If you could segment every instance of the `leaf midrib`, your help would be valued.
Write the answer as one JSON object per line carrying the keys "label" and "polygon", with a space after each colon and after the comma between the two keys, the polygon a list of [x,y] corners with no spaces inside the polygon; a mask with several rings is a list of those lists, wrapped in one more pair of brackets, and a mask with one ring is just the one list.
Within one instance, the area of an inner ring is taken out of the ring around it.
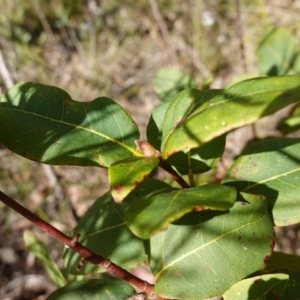
{"label": "leaf midrib", "polygon": [[297,168],[296,168],[292,170],[279,174],[276,175],[260,181],[259,182],[255,182],[255,183],[249,186],[242,190],[245,191],[250,190],[252,188],[259,185],[273,180],[277,180],[282,177],[284,177],[298,171],[300,171],[300,167],[299,167]]}
{"label": "leaf midrib", "polygon": [[126,223],[124,222],[122,223],[121,223],[111,226],[104,228],[88,234],[81,238],[80,240],[82,241],[91,237],[98,234],[101,234],[107,231],[112,230],[119,227],[126,226]]}
{"label": "leaf midrib", "polygon": [[36,114],[38,113],[26,111],[22,109],[17,109],[4,107],[0,107],[0,109],[14,111],[38,117],[58,123],[73,127],[77,129],[83,130],[99,136],[112,142],[117,144],[126,149],[132,153],[136,156],[142,156],[140,152],[121,142],[104,134],[93,129],[91,129],[62,120],[55,119],[48,117],[44,115]]}
{"label": "leaf midrib", "polygon": [[[280,87],[279,89],[275,89],[263,91],[258,91],[247,94],[246,94],[235,96],[231,98],[225,99],[215,103],[211,103],[193,112],[189,115],[186,118],[179,126],[175,128],[171,131],[169,133],[164,140],[164,144],[166,144],[167,141],[173,132],[177,129],[186,125],[186,123],[190,120],[195,116],[212,107],[213,107],[226,103],[227,101],[231,101],[235,99],[249,97],[256,95],[268,93],[276,93],[283,90]],[[210,100],[211,102],[214,98],[219,96],[220,95],[216,95],[216,96],[209,100],[208,100],[207,104]],[[224,90],[224,93],[227,93],[225,92],[229,90]]]}
{"label": "leaf midrib", "polygon": [[201,247],[196,248],[189,252],[183,255],[170,263],[164,267],[159,271],[155,277],[156,281],[157,280],[161,273],[168,269],[170,267],[174,265],[178,262],[189,256],[210,245],[227,236],[233,233],[237,232],[246,227],[256,224],[262,220],[265,216],[263,215],[262,217],[258,219],[253,222],[250,222],[234,229],[230,231],[225,234],[223,234],[205,244],[200,246]]}

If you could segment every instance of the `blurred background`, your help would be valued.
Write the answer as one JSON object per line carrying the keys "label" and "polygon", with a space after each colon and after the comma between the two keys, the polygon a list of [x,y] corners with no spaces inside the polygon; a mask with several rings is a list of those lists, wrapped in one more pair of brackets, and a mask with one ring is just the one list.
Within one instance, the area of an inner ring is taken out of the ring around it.
{"label": "blurred background", "polygon": [[[67,91],[74,100],[88,101],[100,96],[106,96],[121,104],[132,116],[139,126],[144,139],[147,122],[152,110],[165,95],[164,88],[171,90],[171,96],[190,83],[198,88],[223,88],[236,81],[253,76],[265,75],[256,51],[261,45],[261,37],[269,26],[285,28],[298,44],[300,33],[300,0],[282,0],[189,0],[185,1],[175,0],[125,0],[121,1],[87,0],[83,1],[69,0],[0,0],[0,95],[16,82],[31,81],[57,86]],[[0,189],[64,232],[69,233],[92,202],[108,189],[106,170],[95,168],[65,167],[49,167],[27,160],[0,146]],[[40,264],[24,245],[23,231],[30,228],[45,242],[56,262],[61,265],[61,245],[36,229],[26,220],[0,204],[0,300],[43,299],[55,288]],[[247,141],[252,138],[279,135],[274,126],[279,115],[272,119],[268,118],[262,121],[255,130],[251,127],[229,134],[224,160],[211,176],[211,180],[223,176],[233,157],[239,153]],[[280,237],[277,246],[286,252],[298,254],[300,248],[297,228],[293,227],[278,232]],[[300,72],[300,67],[286,72],[290,74]],[[184,84],[176,83],[178,76],[184,78]]]}

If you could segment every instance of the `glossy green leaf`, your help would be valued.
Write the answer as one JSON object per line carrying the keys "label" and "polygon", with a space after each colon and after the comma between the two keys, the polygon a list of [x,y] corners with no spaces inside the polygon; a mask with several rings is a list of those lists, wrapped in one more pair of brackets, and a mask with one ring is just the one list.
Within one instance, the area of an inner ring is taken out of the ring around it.
{"label": "glossy green leaf", "polygon": [[115,202],[119,203],[140,183],[156,168],[159,162],[159,159],[154,157],[153,158],[141,157],[136,158],[132,158],[119,161],[113,164],[109,167],[108,174],[109,181],[111,190],[111,194]]}
{"label": "glossy green leaf", "polygon": [[275,138],[251,144],[247,147],[239,158],[238,157],[228,171],[228,177],[224,180],[227,184],[235,187],[239,190],[249,193],[264,195],[267,199],[269,211],[273,218],[276,226],[284,226],[300,222],[300,208],[299,204],[300,198],[299,187],[300,169],[299,165],[300,159],[300,138]]}
{"label": "glossy green leaf", "polygon": [[177,69],[167,68],[161,68],[158,72],[152,82],[153,87],[155,91],[159,98],[163,101],[168,101],[172,99],[177,93],[185,89],[191,88],[195,87],[195,83],[192,77],[184,73]]}
{"label": "glossy green leaf", "polygon": [[93,166],[107,167],[112,163],[119,160],[140,155],[135,146],[134,140],[139,139],[139,134],[136,124],[123,108],[108,98],[101,97],[89,102],[76,102],[64,91],[58,88],[35,83],[23,83],[15,86],[6,92],[0,99],[0,142],[5,146],[16,153],[30,159],[48,164],[61,165],[68,165]]}
{"label": "glossy green leaf", "polygon": [[[195,174],[206,172],[211,169],[218,161],[224,152],[225,144],[225,136],[222,136],[205,145],[199,145],[200,147],[187,152],[188,153],[178,152],[170,157],[168,161],[177,171],[180,175]],[[222,92],[222,90],[205,90],[201,91],[194,89],[189,89],[181,92],[172,100],[165,114],[162,130],[162,141],[166,140],[169,135],[176,129],[178,125],[182,123],[192,112],[200,107],[205,107],[212,98]]]}
{"label": "glossy green leaf", "polygon": [[265,261],[271,254],[274,244],[274,232],[272,222],[267,212],[266,200],[258,196],[243,193],[241,201],[237,202],[230,210],[225,212],[208,211],[190,213],[173,224],[164,232],[159,233],[151,238],[151,267],[156,279],[155,292],[166,298],[177,299],[205,299],[222,294],[234,284],[262,267]]}
{"label": "glossy green leaf", "polygon": [[289,280],[289,275],[281,273],[271,274],[262,275],[246,279],[239,282],[231,287],[228,291],[223,294],[223,300],[244,300],[255,299],[259,300],[276,299],[281,299],[280,297],[284,292]]}
{"label": "glossy green leaf", "polygon": [[194,209],[202,210],[227,210],[232,207],[236,200],[236,190],[222,185],[202,185],[202,186],[186,189],[180,189],[168,188],[147,196],[142,199],[138,199],[132,203],[126,211],[125,220],[132,232],[141,238],[146,239],[150,238],[152,235],[162,230],[166,229],[168,225]]}
{"label": "glossy green leaf", "polygon": [[171,102],[167,101],[168,102],[162,102],[162,103],[153,109],[147,128],[146,135],[147,133],[147,139],[150,144],[158,150],[162,149],[161,148],[162,127],[164,122],[165,114]]}
{"label": "glossy green leaf", "polygon": [[[269,77],[252,79],[241,82],[234,85],[225,90],[211,99],[206,101],[205,104],[188,113],[188,116],[178,123],[173,125],[173,132],[170,128],[170,125],[166,125],[168,134],[163,134],[163,141],[162,155],[165,160],[173,154],[182,151],[187,152],[191,149],[196,148],[229,131],[238,127],[253,123],[263,116],[270,114],[284,107],[289,104],[298,102],[300,90],[300,77],[293,76]],[[192,98],[194,92],[190,91]]]}
{"label": "glossy green leaf", "polygon": [[[88,210],[74,229],[71,234],[79,233],[81,234],[79,242],[93,251],[111,260],[118,265],[126,269],[135,267],[138,264],[145,264],[149,261],[145,253],[144,242],[145,242],[133,235],[125,223],[124,219],[124,215],[129,203],[154,191],[159,190],[169,186],[165,183],[157,180],[150,179],[146,179],[126,197],[126,200],[116,205],[109,192],[97,199],[93,205]],[[94,272],[101,272],[102,270],[98,267],[86,262],[79,272],[75,269],[80,259],[80,255],[67,248],[64,253],[64,260],[66,267],[70,273],[77,274],[86,274]]]}
{"label": "glossy green leaf", "polygon": [[162,140],[165,141],[167,140],[169,135],[189,117],[195,110],[200,109],[202,110],[208,106],[213,98],[219,94],[223,95],[221,94],[225,91],[221,90],[205,90],[189,89],[181,92],[172,100],[165,114],[164,119],[162,130]]}
{"label": "glossy green leaf", "polygon": [[261,38],[256,54],[257,58],[258,66],[261,72],[270,76],[279,75],[296,75],[300,74],[300,49],[298,44],[295,39],[292,35],[290,31],[284,28],[269,28],[264,34]]}
{"label": "glossy green leaf", "polygon": [[92,280],[75,282],[69,284],[64,287],[57,290],[48,297],[47,300],[80,300],[84,299],[93,300],[118,300],[125,299],[135,294],[134,288],[131,285],[120,280],[106,279],[96,280],[98,279],[90,279]]}
{"label": "glossy green leaf", "polygon": [[65,279],[60,270],[52,258],[47,247],[46,246],[32,231],[28,230],[26,230],[23,237],[25,242],[25,244],[28,250],[33,253],[43,266],[46,270],[49,276],[52,281],[56,286],[61,287],[65,285],[67,283]]}

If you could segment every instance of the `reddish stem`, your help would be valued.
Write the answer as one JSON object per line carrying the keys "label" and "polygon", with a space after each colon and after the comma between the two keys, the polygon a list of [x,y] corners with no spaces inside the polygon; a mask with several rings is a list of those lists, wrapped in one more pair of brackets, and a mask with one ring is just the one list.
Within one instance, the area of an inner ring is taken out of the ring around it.
{"label": "reddish stem", "polygon": [[52,236],[60,241],[74,251],[80,254],[86,260],[93,264],[97,265],[102,268],[108,271],[108,272],[138,288],[148,294],[152,293],[154,286],[142,280],[125,270],[111,262],[110,260],[105,258],[100,255],[95,253],[78,242],[79,234],[76,234],[74,238],[71,238],[60,231],[34,214],[11,198],[2,192],[0,190],[0,201],[1,201],[15,211],[23,216],[46,232]]}
{"label": "reddish stem", "polygon": [[190,186],[178,173],[174,170],[168,162],[161,160],[160,164],[159,166],[171,175],[172,178],[183,188],[189,188]]}

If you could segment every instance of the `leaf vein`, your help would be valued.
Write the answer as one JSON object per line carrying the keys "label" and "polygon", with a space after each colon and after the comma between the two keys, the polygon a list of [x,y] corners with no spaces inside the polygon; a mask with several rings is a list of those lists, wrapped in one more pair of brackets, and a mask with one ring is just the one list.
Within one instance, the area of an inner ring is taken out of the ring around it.
{"label": "leaf vein", "polygon": [[97,234],[103,233],[103,232],[111,230],[122,226],[126,225],[125,223],[121,223],[119,224],[115,224],[117,225],[107,227],[100,230],[98,230],[92,233],[90,233],[82,238],[82,240],[86,239]]}
{"label": "leaf vein", "polygon": [[[23,113],[35,116],[48,120],[59,123],[76,128],[81,130],[86,131],[99,136],[112,142],[117,144],[126,149],[132,153],[136,156],[141,156],[141,154],[136,150],[127,145],[123,142],[121,142],[105,134],[100,132],[93,129],[91,129],[62,120],[55,119],[47,116],[38,114],[34,112],[29,112],[23,109],[18,109],[3,107],[1,107],[1,109],[10,110],[12,111],[23,112]],[[123,135],[122,138],[123,140]]]}
{"label": "leaf vein", "polygon": [[242,229],[249,226],[256,224],[261,221],[263,217],[259,218],[254,221],[243,225],[230,231],[225,234],[223,234],[214,239],[213,239],[205,244],[198,247],[190,251],[178,258],[173,261],[167,265],[158,272],[156,276],[156,280],[160,275],[160,274],[168,268],[174,265],[185,258],[210,245],[229,235]]}
{"label": "leaf vein", "polygon": [[243,191],[245,191],[249,190],[254,187],[259,185],[273,180],[277,180],[281,177],[284,177],[298,171],[300,171],[300,167],[297,168],[292,170],[279,174],[276,175],[265,179],[255,183],[245,188]]}

